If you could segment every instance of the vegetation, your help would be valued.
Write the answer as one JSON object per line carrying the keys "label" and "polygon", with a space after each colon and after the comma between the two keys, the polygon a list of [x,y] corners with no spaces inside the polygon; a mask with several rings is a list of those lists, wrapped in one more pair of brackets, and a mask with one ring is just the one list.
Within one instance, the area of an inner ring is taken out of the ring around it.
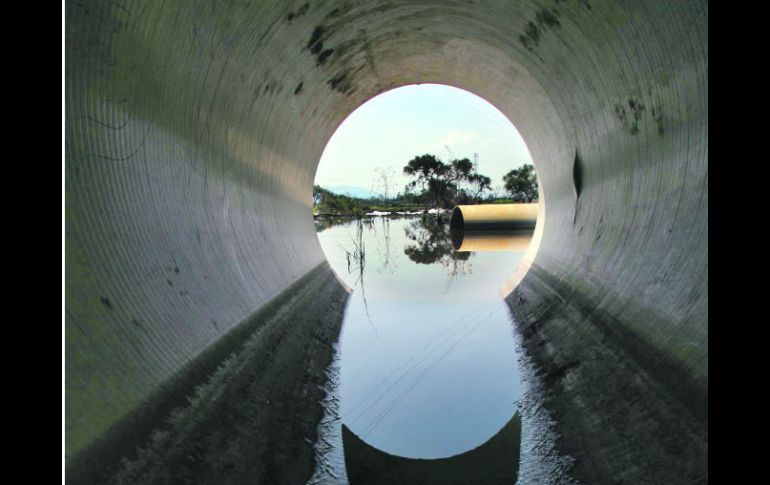
{"label": "vegetation", "polygon": [[491,178],[477,173],[472,163],[468,158],[455,159],[445,164],[434,155],[425,154],[416,157],[409,161],[407,165],[403,167],[403,173],[414,178],[406,187],[407,193],[419,188],[421,194],[427,194],[432,206],[442,208],[449,208],[456,204],[476,203],[481,202],[483,193],[491,189]]}
{"label": "vegetation", "polygon": [[406,212],[424,212],[431,208],[449,209],[458,204],[529,202],[538,200],[538,184],[533,165],[524,165],[507,173],[503,178],[505,194],[501,194],[502,190],[499,186],[492,187],[491,178],[476,172],[474,165],[468,158],[455,159],[445,164],[436,155],[428,154],[413,157],[403,168],[403,173],[413,179],[405,186],[405,191],[390,198],[380,197],[360,198],[334,193],[318,185],[314,185],[313,198],[313,210],[316,215],[327,217],[333,216],[360,217],[371,211]]}
{"label": "vegetation", "polygon": [[511,170],[503,178],[506,190],[514,201],[519,202],[532,202],[538,199],[538,186],[537,177],[533,166],[528,163],[519,168]]}
{"label": "vegetation", "polygon": [[448,274],[453,276],[470,272],[470,265],[468,261],[473,253],[469,252],[457,252],[452,245],[449,225],[436,216],[424,215],[418,219],[413,220],[406,228],[405,235],[414,243],[404,247],[404,252],[411,261],[418,264],[440,264],[446,268]]}
{"label": "vegetation", "polygon": [[373,197],[368,199],[358,198],[341,194],[336,194],[320,186],[316,185],[313,192],[313,210],[315,214],[323,216],[337,216],[360,217],[371,211],[398,211],[407,212],[424,211],[430,208],[427,195],[413,194],[399,194],[395,197],[385,200]]}
{"label": "vegetation", "polygon": [[358,199],[346,195],[336,194],[315,184],[313,194],[313,199],[314,211],[318,213],[331,214],[362,215],[367,212],[368,207],[363,199]]}

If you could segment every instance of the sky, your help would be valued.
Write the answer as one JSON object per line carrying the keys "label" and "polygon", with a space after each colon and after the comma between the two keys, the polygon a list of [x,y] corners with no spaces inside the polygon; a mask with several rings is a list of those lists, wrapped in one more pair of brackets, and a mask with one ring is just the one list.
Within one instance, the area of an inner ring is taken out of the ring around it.
{"label": "sky", "polygon": [[378,174],[384,172],[388,175],[390,196],[402,191],[409,179],[402,174],[403,167],[416,155],[434,154],[446,163],[453,158],[473,158],[474,153],[478,153],[478,172],[492,178],[492,186],[503,186],[502,178],[505,173],[526,163],[532,163],[530,154],[522,138],[511,122],[495,107],[480,97],[463,90],[443,85],[421,84],[394,89],[369,100],[350,115],[340,126],[331,138],[322,155],[314,183],[330,189],[338,187],[356,187],[381,193],[382,179]]}

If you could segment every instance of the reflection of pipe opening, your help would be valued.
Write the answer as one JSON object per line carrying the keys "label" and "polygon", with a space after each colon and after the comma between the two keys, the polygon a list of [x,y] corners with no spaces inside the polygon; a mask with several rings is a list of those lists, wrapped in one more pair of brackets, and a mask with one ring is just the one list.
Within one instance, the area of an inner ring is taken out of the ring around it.
{"label": "reflection of pipe opening", "polygon": [[517,411],[512,418],[489,440],[478,447],[461,454],[439,459],[423,459],[402,457],[386,453],[370,445],[351,431],[346,425],[342,424],[343,447],[348,480],[351,485],[367,484],[438,485],[462,485],[480,483],[517,483],[521,442],[521,416]]}
{"label": "reflection of pipe opening", "polygon": [[537,219],[538,203],[523,203],[519,204],[494,204],[462,205],[454,206],[450,222],[450,228],[457,229],[488,230],[523,229],[534,229]]}
{"label": "reflection of pipe opening", "polygon": [[528,247],[532,239],[532,230],[493,231],[468,231],[452,228],[450,232],[453,248],[459,252],[481,252],[504,251],[525,251]]}

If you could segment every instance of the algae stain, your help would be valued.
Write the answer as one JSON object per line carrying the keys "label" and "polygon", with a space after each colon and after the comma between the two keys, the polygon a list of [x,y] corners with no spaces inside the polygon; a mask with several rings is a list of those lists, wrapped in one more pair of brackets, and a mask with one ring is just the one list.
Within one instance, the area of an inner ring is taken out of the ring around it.
{"label": "algae stain", "polygon": [[100,300],[103,305],[110,310],[113,310],[113,307],[109,298],[103,296],[99,298],[101,299]]}
{"label": "algae stain", "polygon": [[526,49],[534,53],[536,48],[542,38],[545,31],[561,27],[561,23],[558,18],[558,14],[556,10],[551,10],[543,8],[535,14],[535,19],[528,22],[526,26],[523,34],[519,35],[519,40]]}

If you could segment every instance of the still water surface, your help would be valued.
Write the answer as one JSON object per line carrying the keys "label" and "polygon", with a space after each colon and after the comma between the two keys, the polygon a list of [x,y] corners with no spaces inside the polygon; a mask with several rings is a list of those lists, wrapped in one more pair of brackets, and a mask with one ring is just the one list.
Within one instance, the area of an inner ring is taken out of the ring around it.
{"label": "still water surface", "polygon": [[353,291],[348,304],[337,350],[338,377],[335,402],[338,421],[370,445],[389,454],[413,458],[442,458],[466,452],[486,442],[512,418],[522,390],[510,316],[498,289],[513,272],[526,251],[526,245],[515,245],[514,250],[487,252],[458,252],[453,249],[447,225],[438,224],[434,217],[380,217],[334,224],[329,221],[317,222],[318,238],[331,266]]}

